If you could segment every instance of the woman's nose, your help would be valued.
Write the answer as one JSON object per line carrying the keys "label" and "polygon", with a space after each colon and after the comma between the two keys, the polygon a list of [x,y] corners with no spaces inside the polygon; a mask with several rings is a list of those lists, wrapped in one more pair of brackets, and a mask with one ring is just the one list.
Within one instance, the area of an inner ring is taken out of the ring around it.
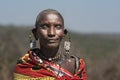
{"label": "woman's nose", "polygon": [[48,33],[49,38],[50,37],[54,37],[55,36],[55,32],[56,32],[54,27],[50,27]]}

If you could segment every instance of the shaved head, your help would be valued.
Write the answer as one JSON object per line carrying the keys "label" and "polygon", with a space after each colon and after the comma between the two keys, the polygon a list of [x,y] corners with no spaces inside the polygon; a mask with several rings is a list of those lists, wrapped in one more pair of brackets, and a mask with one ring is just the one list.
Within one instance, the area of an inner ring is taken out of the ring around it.
{"label": "shaved head", "polygon": [[45,10],[44,10],[37,15],[39,16],[37,16],[35,25],[37,29],[38,24],[42,21],[40,20],[44,20],[42,19],[48,14],[54,14],[58,15],[61,19],[64,26],[64,20],[61,14],[57,11],[53,9],[47,9]]}

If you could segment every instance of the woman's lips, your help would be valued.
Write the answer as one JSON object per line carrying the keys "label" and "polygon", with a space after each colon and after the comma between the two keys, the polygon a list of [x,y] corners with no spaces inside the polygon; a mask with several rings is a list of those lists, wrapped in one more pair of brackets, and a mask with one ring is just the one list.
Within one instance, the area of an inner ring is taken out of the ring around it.
{"label": "woman's lips", "polygon": [[57,42],[58,39],[48,39],[49,44],[50,43],[54,43]]}

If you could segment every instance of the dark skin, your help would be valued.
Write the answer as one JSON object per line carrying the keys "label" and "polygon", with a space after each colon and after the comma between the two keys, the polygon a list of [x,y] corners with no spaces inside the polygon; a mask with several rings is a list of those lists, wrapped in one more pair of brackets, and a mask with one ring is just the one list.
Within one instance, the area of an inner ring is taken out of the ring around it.
{"label": "dark skin", "polygon": [[[47,58],[53,58],[59,54],[58,52],[61,41],[65,36],[66,34],[66,30],[64,29],[64,25],[63,21],[59,15],[58,14],[50,13],[45,13],[47,14],[43,14],[41,18],[40,20],[39,18],[39,22],[37,26],[36,27],[36,28],[33,33],[34,33],[34,34],[37,40],[38,39],[40,43],[40,48],[41,54],[45,56]],[[75,62],[74,58],[70,58],[70,60],[66,59],[62,62],[61,67],[65,68],[66,69],[73,74],[74,74],[75,66]],[[57,63],[56,61],[55,63]]]}

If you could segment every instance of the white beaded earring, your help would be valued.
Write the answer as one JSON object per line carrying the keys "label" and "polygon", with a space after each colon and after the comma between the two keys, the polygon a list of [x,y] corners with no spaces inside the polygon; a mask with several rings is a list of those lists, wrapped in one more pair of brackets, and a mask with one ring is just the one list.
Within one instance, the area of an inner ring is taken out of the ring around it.
{"label": "white beaded earring", "polygon": [[32,38],[34,37],[30,34],[29,37],[29,43],[30,49],[32,49],[36,48],[36,40]]}
{"label": "white beaded earring", "polygon": [[68,59],[70,57],[70,53],[71,43],[71,39],[69,34],[68,32],[64,40],[64,44],[65,54]]}

